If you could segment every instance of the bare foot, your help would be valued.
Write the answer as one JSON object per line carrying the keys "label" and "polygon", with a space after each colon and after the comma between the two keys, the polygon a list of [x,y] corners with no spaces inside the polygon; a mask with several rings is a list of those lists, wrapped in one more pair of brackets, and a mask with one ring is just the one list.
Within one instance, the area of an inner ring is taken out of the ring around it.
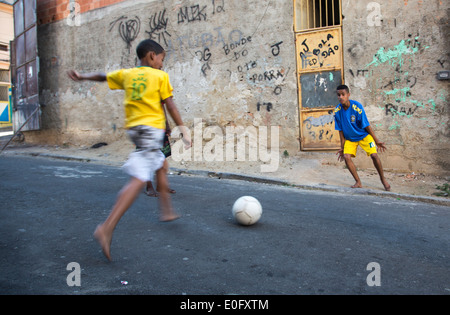
{"label": "bare foot", "polygon": [[157,197],[159,196],[157,192],[153,190],[154,191],[147,191],[149,190],[145,191],[145,194],[148,196],[153,197]]}
{"label": "bare foot", "polygon": [[110,252],[110,248],[112,237],[112,235],[107,235],[104,230],[102,225],[98,225],[94,233],[94,236],[99,243],[102,248],[103,253],[110,262],[111,260]]}
{"label": "bare foot", "polygon": [[361,183],[355,183],[355,184],[350,187],[352,188],[362,188],[362,187]]}
{"label": "bare foot", "polygon": [[161,215],[160,217],[160,221],[163,222],[168,222],[173,221],[181,217],[179,216],[181,215],[173,214],[168,214],[166,215]]}
{"label": "bare foot", "polygon": [[391,187],[389,183],[385,180],[383,181],[382,182],[382,183],[386,191],[390,191]]}
{"label": "bare foot", "polygon": [[[158,196],[158,193],[154,191],[151,193],[148,191],[146,191],[146,194],[150,196],[156,196],[154,197]],[[170,194],[174,194],[177,192],[174,190],[169,188],[168,191]]]}

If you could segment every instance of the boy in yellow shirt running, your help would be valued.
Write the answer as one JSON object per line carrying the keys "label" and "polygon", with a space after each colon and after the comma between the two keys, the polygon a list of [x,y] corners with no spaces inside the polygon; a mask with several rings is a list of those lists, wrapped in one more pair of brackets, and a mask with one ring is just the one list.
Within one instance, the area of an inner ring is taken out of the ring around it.
{"label": "boy in yellow shirt running", "polygon": [[69,77],[76,81],[88,80],[101,82],[106,81],[111,89],[123,89],[125,93],[124,105],[125,109],[125,126],[130,139],[136,146],[136,151],[132,152],[123,168],[131,177],[130,181],[126,184],[118,194],[118,198],[107,219],[95,229],[94,236],[101,245],[104,255],[111,261],[110,247],[114,230],[120,219],[133,203],[148,181],[151,181],[155,172],[160,190],[160,221],[172,221],[179,217],[172,208],[169,192],[167,177],[163,165],[165,159],[164,154],[160,150],[163,144],[166,124],[164,111],[161,102],[165,104],[167,111],[177,125],[182,129],[183,141],[188,148],[191,144],[190,131],[185,128],[178,110],[173,100],[172,87],[167,73],[161,70],[165,56],[165,50],[153,40],[148,39],[141,42],[136,49],[137,55],[140,60],[140,66],[129,69],[123,69],[107,73],[93,73],[81,74],[73,70],[68,72]]}

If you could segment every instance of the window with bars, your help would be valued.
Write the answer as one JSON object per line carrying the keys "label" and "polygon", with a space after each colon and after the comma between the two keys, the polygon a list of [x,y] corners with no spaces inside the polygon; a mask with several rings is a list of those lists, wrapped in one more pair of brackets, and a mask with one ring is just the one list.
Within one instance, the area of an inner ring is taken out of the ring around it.
{"label": "window with bars", "polygon": [[5,102],[5,101],[9,101],[9,81],[10,83],[9,75],[9,71],[7,70],[0,70],[0,101]]}
{"label": "window with bars", "polygon": [[0,86],[0,102],[8,102],[9,100],[9,87],[7,86]]}
{"label": "window with bars", "polygon": [[294,0],[295,14],[295,32],[325,27],[336,26],[341,25],[341,11],[340,0]]}
{"label": "window with bars", "polygon": [[10,82],[9,70],[0,70],[0,82]]}

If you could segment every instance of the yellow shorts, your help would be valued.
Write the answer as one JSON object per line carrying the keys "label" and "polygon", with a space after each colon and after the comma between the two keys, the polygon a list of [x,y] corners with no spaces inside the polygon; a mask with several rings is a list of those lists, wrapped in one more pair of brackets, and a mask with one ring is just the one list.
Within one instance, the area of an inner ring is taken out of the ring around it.
{"label": "yellow shorts", "polygon": [[366,152],[369,157],[372,153],[377,153],[376,145],[374,140],[372,136],[370,134],[365,137],[365,138],[361,140],[356,142],[351,142],[353,141],[346,140],[344,146],[344,154],[350,154],[354,157],[356,156],[357,148],[358,145]]}

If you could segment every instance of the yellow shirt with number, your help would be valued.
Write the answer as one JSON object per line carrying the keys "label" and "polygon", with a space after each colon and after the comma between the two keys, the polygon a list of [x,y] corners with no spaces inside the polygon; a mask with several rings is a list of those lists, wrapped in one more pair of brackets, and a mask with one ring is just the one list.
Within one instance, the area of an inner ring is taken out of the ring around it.
{"label": "yellow shirt with number", "polygon": [[124,106],[125,104],[125,127],[129,128],[140,125],[145,125],[154,127],[160,129],[165,129],[165,116],[163,107],[161,101],[171,97],[173,89],[169,81],[169,76],[166,72],[149,67],[137,67],[129,69],[123,69],[107,73],[107,81],[110,89],[123,89],[125,92]]}

